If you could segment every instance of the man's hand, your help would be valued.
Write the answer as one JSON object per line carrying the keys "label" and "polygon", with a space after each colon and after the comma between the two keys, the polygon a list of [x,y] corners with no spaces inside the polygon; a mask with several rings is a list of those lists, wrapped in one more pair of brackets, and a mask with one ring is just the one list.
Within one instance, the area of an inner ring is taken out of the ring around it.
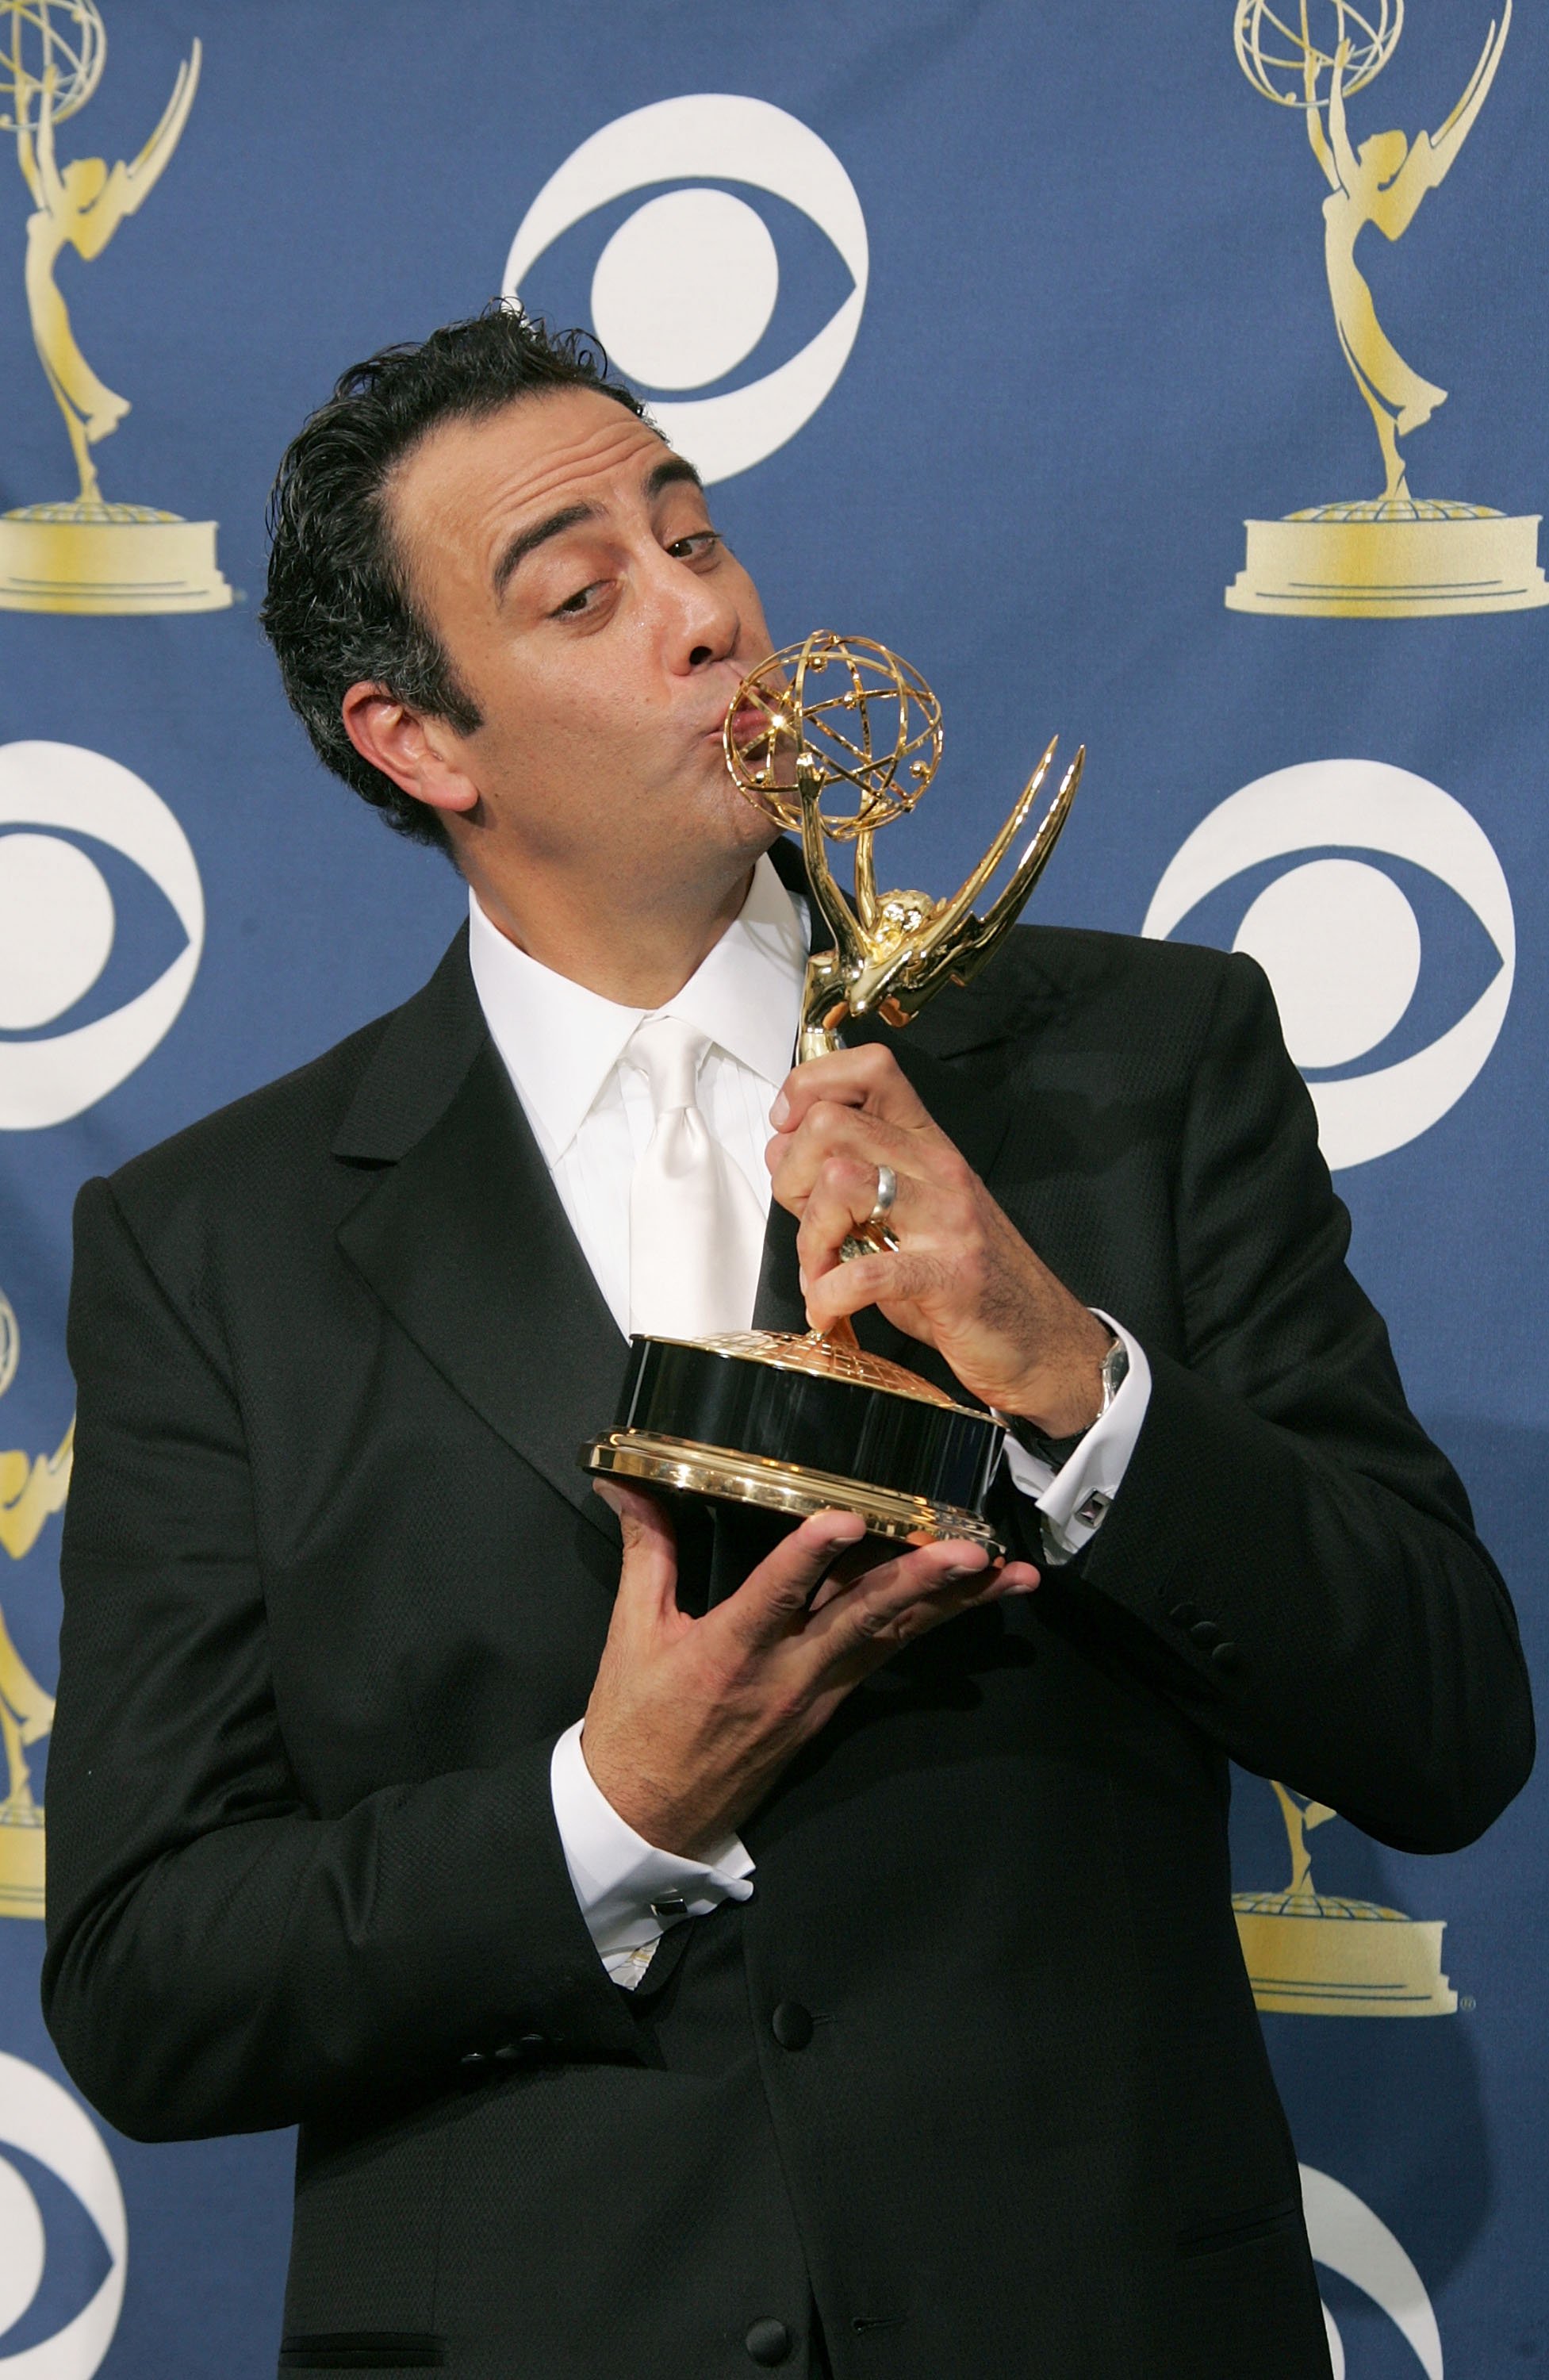
{"label": "man's hand", "polygon": [[613,1618],[586,1717],[581,1748],[589,1771],[613,1809],[655,1847],[689,1858],[700,1857],[746,1819],[793,1757],[818,1731],[853,1686],[902,1645],[964,1610],[1036,1586],[1039,1573],[1027,1563],[991,1564],[983,1549],[960,1541],[931,1544],[844,1577],[841,1557],[859,1546],[864,1531],[859,1517],[834,1512],[815,1516],[794,1529],[734,1593],[697,1620],[677,1607],[675,1545],[670,1519],[652,1498],[612,1480],[597,1489],[620,1517],[624,1559]]}
{"label": "man's hand", "polygon": [[[896,1327],[936,1349],[968,1391],[1002,1413],[1025,1418],[1049,1438],[1065,1438],[1089,1427],[1102,1406],[1101,1365],[1113,1335],[1043,1264],[925,1109],[888,1049],[874,1044],[803,1063],[788,1077],[772,1115],[778,1129],[766,1152],[777,1200],[799,1219],[798,1253],[809,1319],[817,1330],[872,1304]],[[841,1261],[840,1246],[870,1215],[883,1163],[897,1174],[897,1196],[887,1221],[900,1249]]]}

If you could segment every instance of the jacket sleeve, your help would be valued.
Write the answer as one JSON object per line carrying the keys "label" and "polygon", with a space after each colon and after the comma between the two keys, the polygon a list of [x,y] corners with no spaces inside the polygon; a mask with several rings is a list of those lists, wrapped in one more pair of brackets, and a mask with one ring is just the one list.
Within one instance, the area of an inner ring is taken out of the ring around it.
{"label": "jacket sleeve", "polygon": [[1110,1512],[1068,1585],[1056,1585],[1051,1619],[1107,1637],[1238,1763],[1326,1802],[1379,1840],[1414,1852],[1457,1850],[1483,1831],[1526,1781],[1534,1755],[1531,1699],[1509,1596],[1477,1536],[1461,1484],[1408,1408],[1382,1319],[1345,1268],[1349,1225],[1318,1149],[1313,1104],[1285,1050],[1268,982],[1250,959],[1228,960],[1208,1044],[1192,1083],[1176,1187],[1176,1228],[1187,1338],[1184,1360],[1147,1345],[1154,1383],[1146,1420]]}
{"label": "jacket sleeve", "polygon": [[320,1817],[305,1805],[289,1764],[274,1702],[244,1432],[213,1330],[193,1328],[152,1275],[105,1182],[91,1183],[79,1198],[68,1342],[79,1396],[76,1464],[64,1536],[61,1682],[48,1769],[48,1946],[42,1985],[45,2017],[65,2064],[87,2096],[120,2130],[138,2139],[179,2138],[283,2125],[456,2083],[463,2061],[558,2054],[623,2060],[639,2055],[626,1998],[606,1978],[572,1890],[551,1803],[547,1739],[504,1764],[375,1791],[344,1815]]}

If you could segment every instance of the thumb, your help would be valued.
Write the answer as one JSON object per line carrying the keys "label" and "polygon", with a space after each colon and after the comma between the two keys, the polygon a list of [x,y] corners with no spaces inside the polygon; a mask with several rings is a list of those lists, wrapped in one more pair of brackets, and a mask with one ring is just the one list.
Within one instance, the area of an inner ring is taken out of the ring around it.
{"label": "thumb", "polygon": [[595,1491],[618,1517],[623,1539],[623,1555],[618,1593],[620,1608],[645,1617],[657,1618],[669,1609],[674,1609],[677,1571],[675,1532],[668,1512],[657,1499],[615,1478],[593,1482]]}

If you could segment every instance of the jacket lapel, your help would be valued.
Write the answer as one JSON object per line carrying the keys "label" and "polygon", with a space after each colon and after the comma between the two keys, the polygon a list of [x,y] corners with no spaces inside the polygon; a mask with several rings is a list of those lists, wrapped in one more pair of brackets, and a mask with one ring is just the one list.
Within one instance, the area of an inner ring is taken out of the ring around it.
{"label": "jacket lapel", "polygon": [[767,1226],[761,1270],[753,1317],[754,1329],[800,1333],[808,1328],[799,1283],[796,1246],[796,1219],[771,1200]]}
{"label": "jacket lapel", "polygon": [[337,1232],[342,1252],[438,1371],[486,1422],[605,1535],[613,1527],[576,1463],[580,1445],[611,1424],[627,1350],[582,1255],[507,1074],[486,1032],[468,969],[464,935],[423,993],[393,1019],[333,1147],[337,1159],[375,1167],[375,1179]]}

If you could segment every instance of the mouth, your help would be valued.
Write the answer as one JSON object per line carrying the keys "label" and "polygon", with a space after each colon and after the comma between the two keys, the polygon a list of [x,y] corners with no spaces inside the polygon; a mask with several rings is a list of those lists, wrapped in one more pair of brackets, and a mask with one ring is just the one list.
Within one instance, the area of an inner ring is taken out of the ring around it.
{"label": "mouth", "polygon": [[757,705],[744,705],[734,712],[728,722],[720,723],[715,733],[721,734],[723,724],[729,732],[731,740],[739,752],[752,754],[768,747],[772,722],[768,712]]}

